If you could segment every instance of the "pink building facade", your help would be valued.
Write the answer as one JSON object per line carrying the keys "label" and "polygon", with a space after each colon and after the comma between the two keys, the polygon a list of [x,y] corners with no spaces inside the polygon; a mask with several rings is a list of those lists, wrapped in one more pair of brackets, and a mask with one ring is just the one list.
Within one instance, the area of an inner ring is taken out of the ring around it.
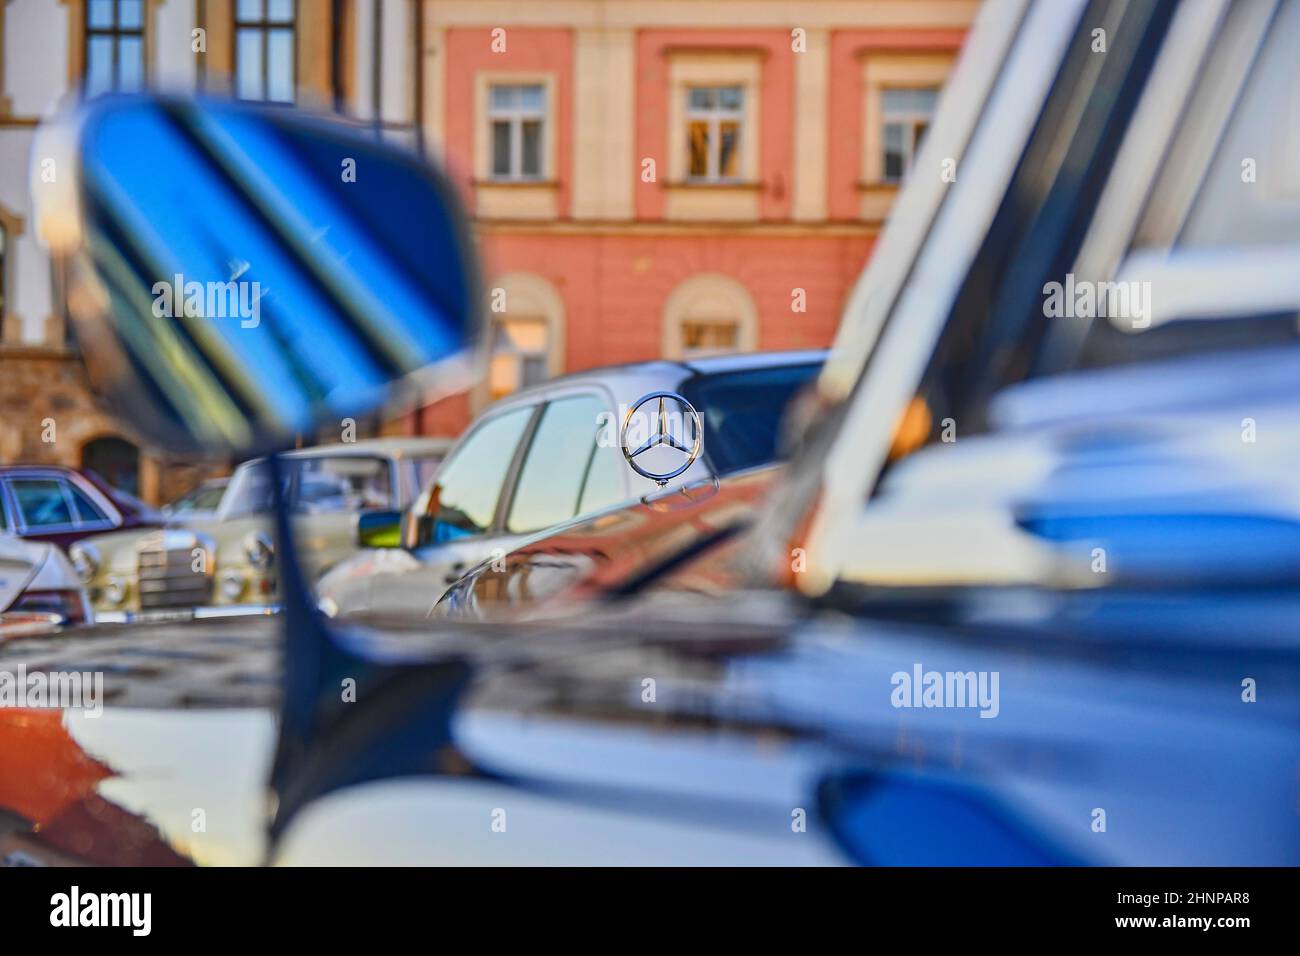
{"label": "pink building facade", "polygon": [[408,427],[430,432],[455,432],[489,399],[555,374],[604,364],[717,352],[822,347],[830,344],[847,296],[871,253],[902,179],[941,172],[913,168],[917,147],[974,15],[973,2],[807,0],[803,3],[580,0],[533,4],[480,2],[431,4],[425,12],[425,129],[459,184],[481,240],[492,330],[488,377],[472,395],[426,408]]}

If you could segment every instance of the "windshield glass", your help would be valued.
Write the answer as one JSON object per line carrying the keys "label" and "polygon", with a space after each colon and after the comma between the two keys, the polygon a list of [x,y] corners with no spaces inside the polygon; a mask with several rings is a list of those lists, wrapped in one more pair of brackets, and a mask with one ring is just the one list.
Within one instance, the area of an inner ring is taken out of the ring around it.
{"label": "windshield glass", "polygon": [[171,505],[170,510],[172,514],[185,514],[200,511],[209,511],[217,509],[220,503],[226,487],[225,482],[203,486],[178,499]]}
{"label": "windshield glass", "polygon": [[781,420],[789,403],[799,391],[813,379],[822,366],[818,363],[802,364],[697,375],[682,383],[681,393],[700,413],[704,427],[704,453],[715,473],[721,475],[773,462],[777,459]]}
{"label": "windshield glass", "polygon": [[[330,457],[288,458],[282,462],[289,481],[287,495],[291,510],[302,513],[321,513],[392,509],[396,507],[392,494],[392,484],[389,461],[381,458],[351,455]],[[222,504],[223,519],[268,512],[271,506],[271,486],[266,463],[260,460],[242,465],[236,472]]]}

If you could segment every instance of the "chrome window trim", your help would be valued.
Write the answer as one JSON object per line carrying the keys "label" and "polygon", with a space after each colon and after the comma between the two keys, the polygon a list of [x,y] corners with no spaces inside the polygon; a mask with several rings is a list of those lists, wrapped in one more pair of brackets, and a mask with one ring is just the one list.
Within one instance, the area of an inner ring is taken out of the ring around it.
{"label": "chrome window trim", "polygon": [[[922,239],[909,275],[897,277],[897,301],[878,306],[878,317],[868,320],[851,314],[871,307],[868,289],[877,271],[869,267],[853,294],[844,323],[861,329],[852,347],[860,352],[855,367],[872,372],[862,375],[847,406],[837,435],[821,467],[821,494],[806,537],[807,551],[817,557],[797,579],[801,590],[818,594],[831,586],[837,570],[858,538],[857,522],[842,517],[859,514],[887,458],[896,423],[913,395],[958,295],[1032,137],[1041,112],[1058,79],[1058,69],[1083,13],[1085,0],[1033,4],[1010,39],[1004,59],[980,60],[968,70],[992,69],[992,90],[960,158],[957,182],[941,183],[943,195],[933,196],[923,177],[914,177],[923,195],[914,203],[922,214],[939,205],[932,227]],[[1000,53],[1005,47],[996,34],[1018,21],[1019,5],[992,4],[980,13],[971,45],[993,42]],[[928,138],[919,161],[932,163],[942,147],[936,138]],[[894,246],[907,256],[917,238],[906,233]],[[934,132],[955,109],[941,103]],[[900,221],[916,214],[906,207],[897,214]]]}
{"label": "chrome window trim", "polygon": [[[831,401],[846,400],[864,371],[887,318],[930,235],[940,209],[950,193],[952,184],[914,176],[898,195],[886,228],[850,295],[818,385]],[[936,165],[939,157],[964,157],[1001,75],[1012,45],[1019,35],[1030,0],[989,0],[980,10],[937,105],[933,123],[915,160],[916,165]]]}
{"label": "chrome window trim", "polygon": [[[86,521],[77,520],[78,528],[82,530],[109,530],[121,527],[124,522],[124,517],[118,508],[92,483],[75,473],[62,475],[66,482],[80,491],[106,515],[104,520],[97,519]],[[78,514],[74,508],[73,515]]]}
{"label": "chrome window trim", "polygon": [[513,501],[515,489],[528,451],[530,449],[543,413],[549,402],[549,398],[536,399],[531,403],[522,403],[512,406],[510,410],[515,411],[521,408],[530,408],[530,415],[517,442],[506,470],[490,523],[480,538],[486,539],[502,536],[505,532],[505,524],[509,508]]}
{"label": "chrome window trim", "polygon": [[0,476],[0,511],[3,511],[5,519],[5,530],[9,533],[21,536],[19,517],[16,502],[12,498],[8,483],[8,475]]}
{"label": "chrome window trim", "polygon": [[1277,0],[1255,0],[1250,3],[1234,3],[1224,19],[1191,95],[1190,112],[1198,116],[1198,123],[1182,123],[1173,135],[1171,151],[1194,158],[1178,166],[1178,175],[1169,176],[1162,171],[1155,181],[1152,194],[1135,230],[1135,246],[1174,247],[1205,180],[1217,146],[1226,134],[1235,109],[1264,48],[1270,27],[1279,11]]}
{"label": "chrome window trim", "polygon": [[[1233,5],[1229,0],[1188,0],[1179,6],[1101,196],[1096,213],[1072,269],[1076,276],[1097,281],[1151,281],[1151,328],[1172,318],[1217,317],[1229,314],[1261,314],[1279,302],[1298,300],[1300,286],[1279,273],[1266,271],[1267,262],[1232,262],[1231,250],[1218,250],[1213,262],[1198,257],[1189,262],[1170,252],[1213,158],[1214,148],[1226,132],[1232,109],[1251,74],[1277,6],[1272,0]],[[1067,363],[1066,354],[1080,348],[1094,319],[1059,327],[1045,370]],[[1224,282],[1223,273],[1258,275],[1260,282],[1239,286],[1228,296],[1212,282]],[[1168,180],[1163,159],[1172,153],[1191,158],[1178,166],[1181,174]]]}

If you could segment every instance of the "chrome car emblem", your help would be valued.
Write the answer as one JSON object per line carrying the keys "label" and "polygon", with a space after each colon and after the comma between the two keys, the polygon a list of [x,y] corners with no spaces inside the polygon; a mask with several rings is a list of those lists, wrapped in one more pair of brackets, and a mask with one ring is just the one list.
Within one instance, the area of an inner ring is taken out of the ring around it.
{"label": "chrome car emblem", "polygon": [[[682,396],[672,391],[654,391],[643,396],[630,407],[624,419],[620,433],[620,447],[628,464],[637,474],[657,482],[661,486],[687,471],[701,452],[703,437],[701,420],[697,410]],[[686,456],[684,461],[675,469],[665,472],[653,472],[639,465],[634,459],[651,449],[662,445],[669,447]],[[637,411],[643,406],[658,398],[658,405],[650,425],[650,437],[633,451],[628,449],[628,432]],[[675,402],[683,412],[683,425],[686,417],[690,417],[693,440],[689,446],[671,433],[668,428],[668,419],[664,404],[666,399]]]}

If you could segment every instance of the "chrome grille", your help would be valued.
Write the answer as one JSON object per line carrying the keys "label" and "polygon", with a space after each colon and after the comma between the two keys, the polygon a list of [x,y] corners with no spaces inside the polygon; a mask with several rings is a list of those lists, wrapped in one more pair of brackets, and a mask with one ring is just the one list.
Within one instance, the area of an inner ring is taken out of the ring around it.
{"label": "chrome grille", "polygon": [[[185,531],[164,531],[148,535],[140,541],[137,551],[137,576],[141,608],[168,608],[202,606],[212,603],[213,566],[216,558],[213,542],[205,536]],[[196,547],[204,550],[204,570],[196,572],[193,568],[195,558],[193,552]]]}

